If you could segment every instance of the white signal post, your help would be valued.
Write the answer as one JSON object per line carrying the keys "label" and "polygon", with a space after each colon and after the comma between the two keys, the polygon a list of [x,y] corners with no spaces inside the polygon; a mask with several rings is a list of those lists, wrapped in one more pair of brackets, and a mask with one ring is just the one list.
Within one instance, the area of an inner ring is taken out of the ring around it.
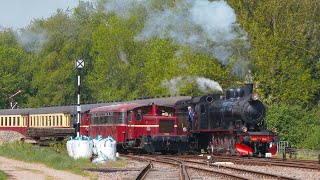
{"label": "white signal post", "polygon": [[81,113],[80,96],[80,72],[83,67],[84,69],[84,60],[76,60],[76,67],[78,70],[78,82],[77,99],[77,125],[76,129],[77,133],[77,137],[81,136],[80,135],[80,119]]}

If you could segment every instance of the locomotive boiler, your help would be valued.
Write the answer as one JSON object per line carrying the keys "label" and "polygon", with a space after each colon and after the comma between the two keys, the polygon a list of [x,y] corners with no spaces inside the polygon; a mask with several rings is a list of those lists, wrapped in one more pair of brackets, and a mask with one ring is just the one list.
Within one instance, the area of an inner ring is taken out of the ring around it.
{"label": "locomotive boiler", "polygon": [[245,84],[244,87],[232,87],[228,88],[225,94],[213,94],[197,97],[193,97],[189,103],[193,108],[195,112],[195,116],[193,122],[191,131],[194,138],[196,140],[194,149],[198,150],[202,149],[212,153],[221,153],[233,155],[246,155],[263,156],[267,153],[276,154],[276,143],[279,139],[274,132],[267,131],[265,120],[266,108],[262,102],[260,101],[257,93],[253,92],[253,84]]}

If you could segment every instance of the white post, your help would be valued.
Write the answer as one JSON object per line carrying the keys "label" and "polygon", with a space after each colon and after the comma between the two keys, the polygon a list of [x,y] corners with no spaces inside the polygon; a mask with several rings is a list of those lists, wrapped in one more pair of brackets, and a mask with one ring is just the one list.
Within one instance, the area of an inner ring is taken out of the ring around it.
{"label": "white post", "polygon": [[84,66],[84,60],[76,60],[76,66],[78,69],[78,82],[77,99],[77,128],[76,126],[77,137],[80,137],[80,119],[81,113],[80,96],[80,71]]}

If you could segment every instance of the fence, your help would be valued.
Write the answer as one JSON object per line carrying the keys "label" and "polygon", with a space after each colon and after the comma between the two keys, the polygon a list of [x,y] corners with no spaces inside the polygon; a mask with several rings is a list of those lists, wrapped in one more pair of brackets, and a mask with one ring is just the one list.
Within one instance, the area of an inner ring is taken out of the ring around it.
{"label": "fence", "polygon": [[277,144],[277,154],[281,154],[285,152],[285,150],[288,146],[289,145],[288,141],[279,141]]}
{"label": "fence", "polygon": [[[290,147],[288,141],[281,141],[277,143],[278,150],[277,148],[277,154],[284,154],[285,156],[288,155],[290,159],[293,158],[297,158],[297,154],[298,155],[310,158],[310,159],[314,159],[314,160],[318,159],[320,164],[320,151],[315,150],[299,149],[298,149],[294,147]],[[283,158],[286,159],[286,157]]]}

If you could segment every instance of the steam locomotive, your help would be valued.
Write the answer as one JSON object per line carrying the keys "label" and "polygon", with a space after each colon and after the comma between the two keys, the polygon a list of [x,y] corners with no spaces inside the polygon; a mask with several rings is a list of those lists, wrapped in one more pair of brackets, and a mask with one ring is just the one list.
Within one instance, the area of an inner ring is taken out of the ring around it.
{"label": "steam locomotive", "polygon": [[198,150],[206,150],[210,153],[237,155],[263,156],[267,153],[276,154],[277,147],[276,144],[279,140],[279,138],[276,134],[273,128],[273,132],[266,129],[266,124],[264,120],[266,112],[266,108],[260,100],[257,93],[253,92],[253,84],[245,84],[244,87],[232,87],[228,88],[225,95],[218,93],[197,97],[193,97],[189,100],[176,102],[177,114],[187,114],[186,110],[186,106],[191,106],[194,110],[195,114],[193,119],[191,133],[190,135],[194,141],[194,145],[193,149]]}

